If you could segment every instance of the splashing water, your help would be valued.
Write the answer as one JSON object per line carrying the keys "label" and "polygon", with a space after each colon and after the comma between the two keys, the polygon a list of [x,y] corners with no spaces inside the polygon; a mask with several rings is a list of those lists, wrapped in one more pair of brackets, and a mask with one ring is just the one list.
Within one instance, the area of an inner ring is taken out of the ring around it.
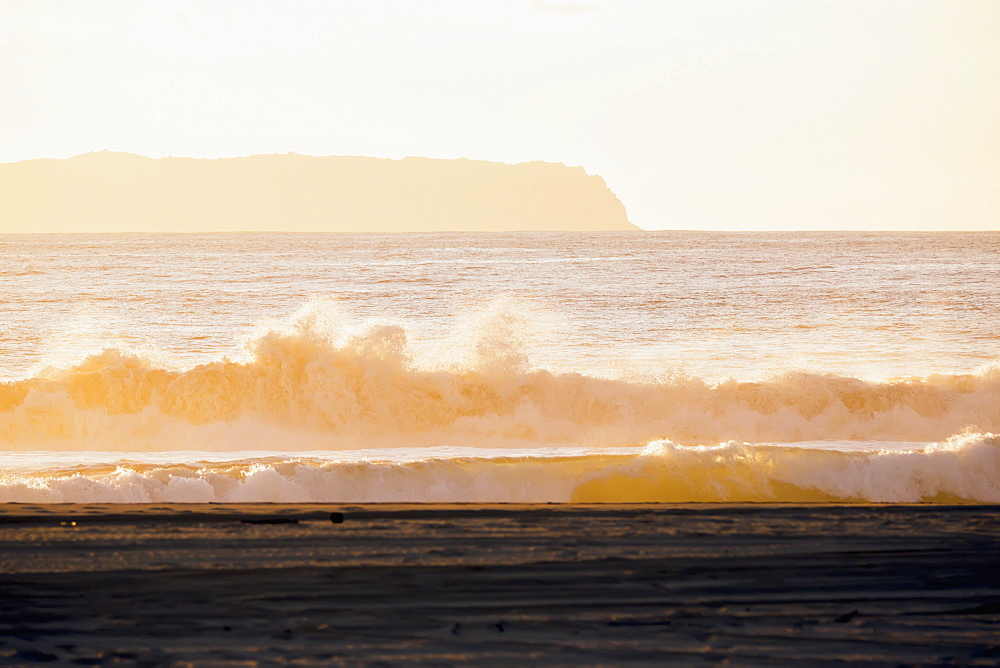
{"label": "splashing water", "polygon": [[[358,237],[355,247],[389,249],[381,260],[336,257],[325,269],[336,273],[340,298],[302,296],[303,287],[324,286],[322,254],[352,246],[344,237],[272,237],[250,257],[256,274],[233,276],[146,258],[161,277],[140,290],[130,266],[69,259],[80,239],[4,237],[6,257],[29,263],[40,247],[52,256],[37,274],[8,268],[6,304],[21,304],[0,360],[11,360],[0,388],[0,501],[60,502],[241,501],[737,501],[1000,502],[1000,367],[989,363],[996,355],[996,255],[969,255],[1000,237],[943,235],[936,245],[906,237],[910,252],[890,267],[870,258],[878,238],[855,234],[855,250],[841,237],[723,238],[698,249],[689,236],[588,235],[611,248],[600,251],[562,236],[460,235],[463,253],[452,236]],[[234,259],[253,242],[236,235],[162,241],[178,252],[196,250],[206,263]],[[98,334],[41,335],[54,303],[97,310],[84,320],[77,309],[68,322],[102,321]],[[170,316],[148,315],[141,334],[113,336],[115,318],[99,317],[138,300]],[[236,331],[222,295],[255,313],[243,326],[244,352],[213,350],[212,335]],[[916,314],[906,300],[931,264],[941,286]],[[138,262],[153,240],[99,238],[89,240]],[[703,277],[692,285],[689,267],[660,268],[668,261],[691,263],[679,250],[701,254]],[[719,271],[719,253],[733,251],[761,267]],[[68,272],[82,273],[98,287],[59,292]],[[690,336],[683,350],[712,349],[711,355],[680,362],[678,336]],[[730,278],[741,274],[758,282],[753,292],[739,291]],[[901,370],[910,359],[923,374],[879,374],[875,369]],[[196,285],[194,306],[174,293],[186,284]],[[291,318],[278,316],[295,299],[308,301]],[[678,292],[666,279],[686,283],[686,297],[654,298]],[[894,320],[899,334],[887,347],[883,326]],[[49,302],[31,290],[41,283],[50,288]],[[362,307],[380,309],[377,317],[357,315]],[[525,294],[513,295],[509,285],[532,286]],[[381,280],[390,282],[366,295],[363,289]],[[33,350],[50,351],[26,367]],[[301,253],[286,267],[278,255]],[[806,262],[826,249],[825,262]],[[804,354],[819,362],[795,364]],[[278,297],[261,295],[278,284]]]}

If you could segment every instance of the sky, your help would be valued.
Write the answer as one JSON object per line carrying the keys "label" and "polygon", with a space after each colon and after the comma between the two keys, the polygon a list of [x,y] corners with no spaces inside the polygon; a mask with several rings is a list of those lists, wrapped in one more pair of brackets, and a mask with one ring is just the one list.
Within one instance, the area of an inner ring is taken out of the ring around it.
{"label": "sky", "polygon": [[150,156],[218,157],[291,152],[314,155],[462,157],[507,162],[542,160],[577,165],[603,177],[627,208],[631,221],[647,229],[1000,229],[1000,2],[993,0],[854,0],[832,1],[608,0],[404,1],[174,0],[145,2],[102,0],[0,0],[0,162],[66,157],[104,148]]}

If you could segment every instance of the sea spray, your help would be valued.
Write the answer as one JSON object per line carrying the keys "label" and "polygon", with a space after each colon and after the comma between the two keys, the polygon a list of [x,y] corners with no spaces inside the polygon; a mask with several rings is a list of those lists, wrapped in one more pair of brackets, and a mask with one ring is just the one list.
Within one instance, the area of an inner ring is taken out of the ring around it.
{"label": "sea spray", "polygon": [[780,442],[839,439],[931,442],[966,430],[1000,432],[1000,369],[993,365],[975,373],[876,381],[826,374],[788,372],[755,382],[726,381],[715,383],[688,376],[672,376],[659,381],[634,381],[526,368],[516,351],[488,341],[478,363],[429,370],[412,364],[403,327],[383,323],[335,340],[304,322],[289,332],[268,331],[253,342],[249,361],[220,360],[186,369],[169,369],[137,354],[108,349],[65,369],[50,369],[30,378],[0,383],[0,447],[4,450],[295,450],[448,445],[471,447],[631,446],[665,438],[679,443]]}

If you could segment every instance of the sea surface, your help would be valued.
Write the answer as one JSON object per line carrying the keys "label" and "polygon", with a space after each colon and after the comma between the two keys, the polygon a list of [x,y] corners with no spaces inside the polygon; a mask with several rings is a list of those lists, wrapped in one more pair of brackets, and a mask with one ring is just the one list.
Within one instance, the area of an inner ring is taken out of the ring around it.
{"label": "sea surface", "polygon": [[1000,233],[757,233],[627,232],[373,235],[250,234],[184,235],[0,235],[0,501],[44,502],[429,501],[533,502],[682,501],[1000,502],[1000,368]]}

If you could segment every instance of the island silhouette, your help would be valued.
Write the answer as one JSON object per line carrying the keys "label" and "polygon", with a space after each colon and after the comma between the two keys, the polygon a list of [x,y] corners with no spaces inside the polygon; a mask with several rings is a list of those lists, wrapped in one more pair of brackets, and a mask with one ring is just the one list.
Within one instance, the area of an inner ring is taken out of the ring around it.
{"label": "island silhouette", "polygon": [[4,232],[227,232],[250,231],[340,232],[430,232],[435,231],[634,230],[623,205],[600,176],[590,175],[582,168],[541,161],[512,164],[466,159],[403,158],[398,160],[355,156],[308,156],[291,153],[215,159],[169,157],[156,159],[126,153],[99,151],[64,159],[40,159],[0,164],[0,229]]}

